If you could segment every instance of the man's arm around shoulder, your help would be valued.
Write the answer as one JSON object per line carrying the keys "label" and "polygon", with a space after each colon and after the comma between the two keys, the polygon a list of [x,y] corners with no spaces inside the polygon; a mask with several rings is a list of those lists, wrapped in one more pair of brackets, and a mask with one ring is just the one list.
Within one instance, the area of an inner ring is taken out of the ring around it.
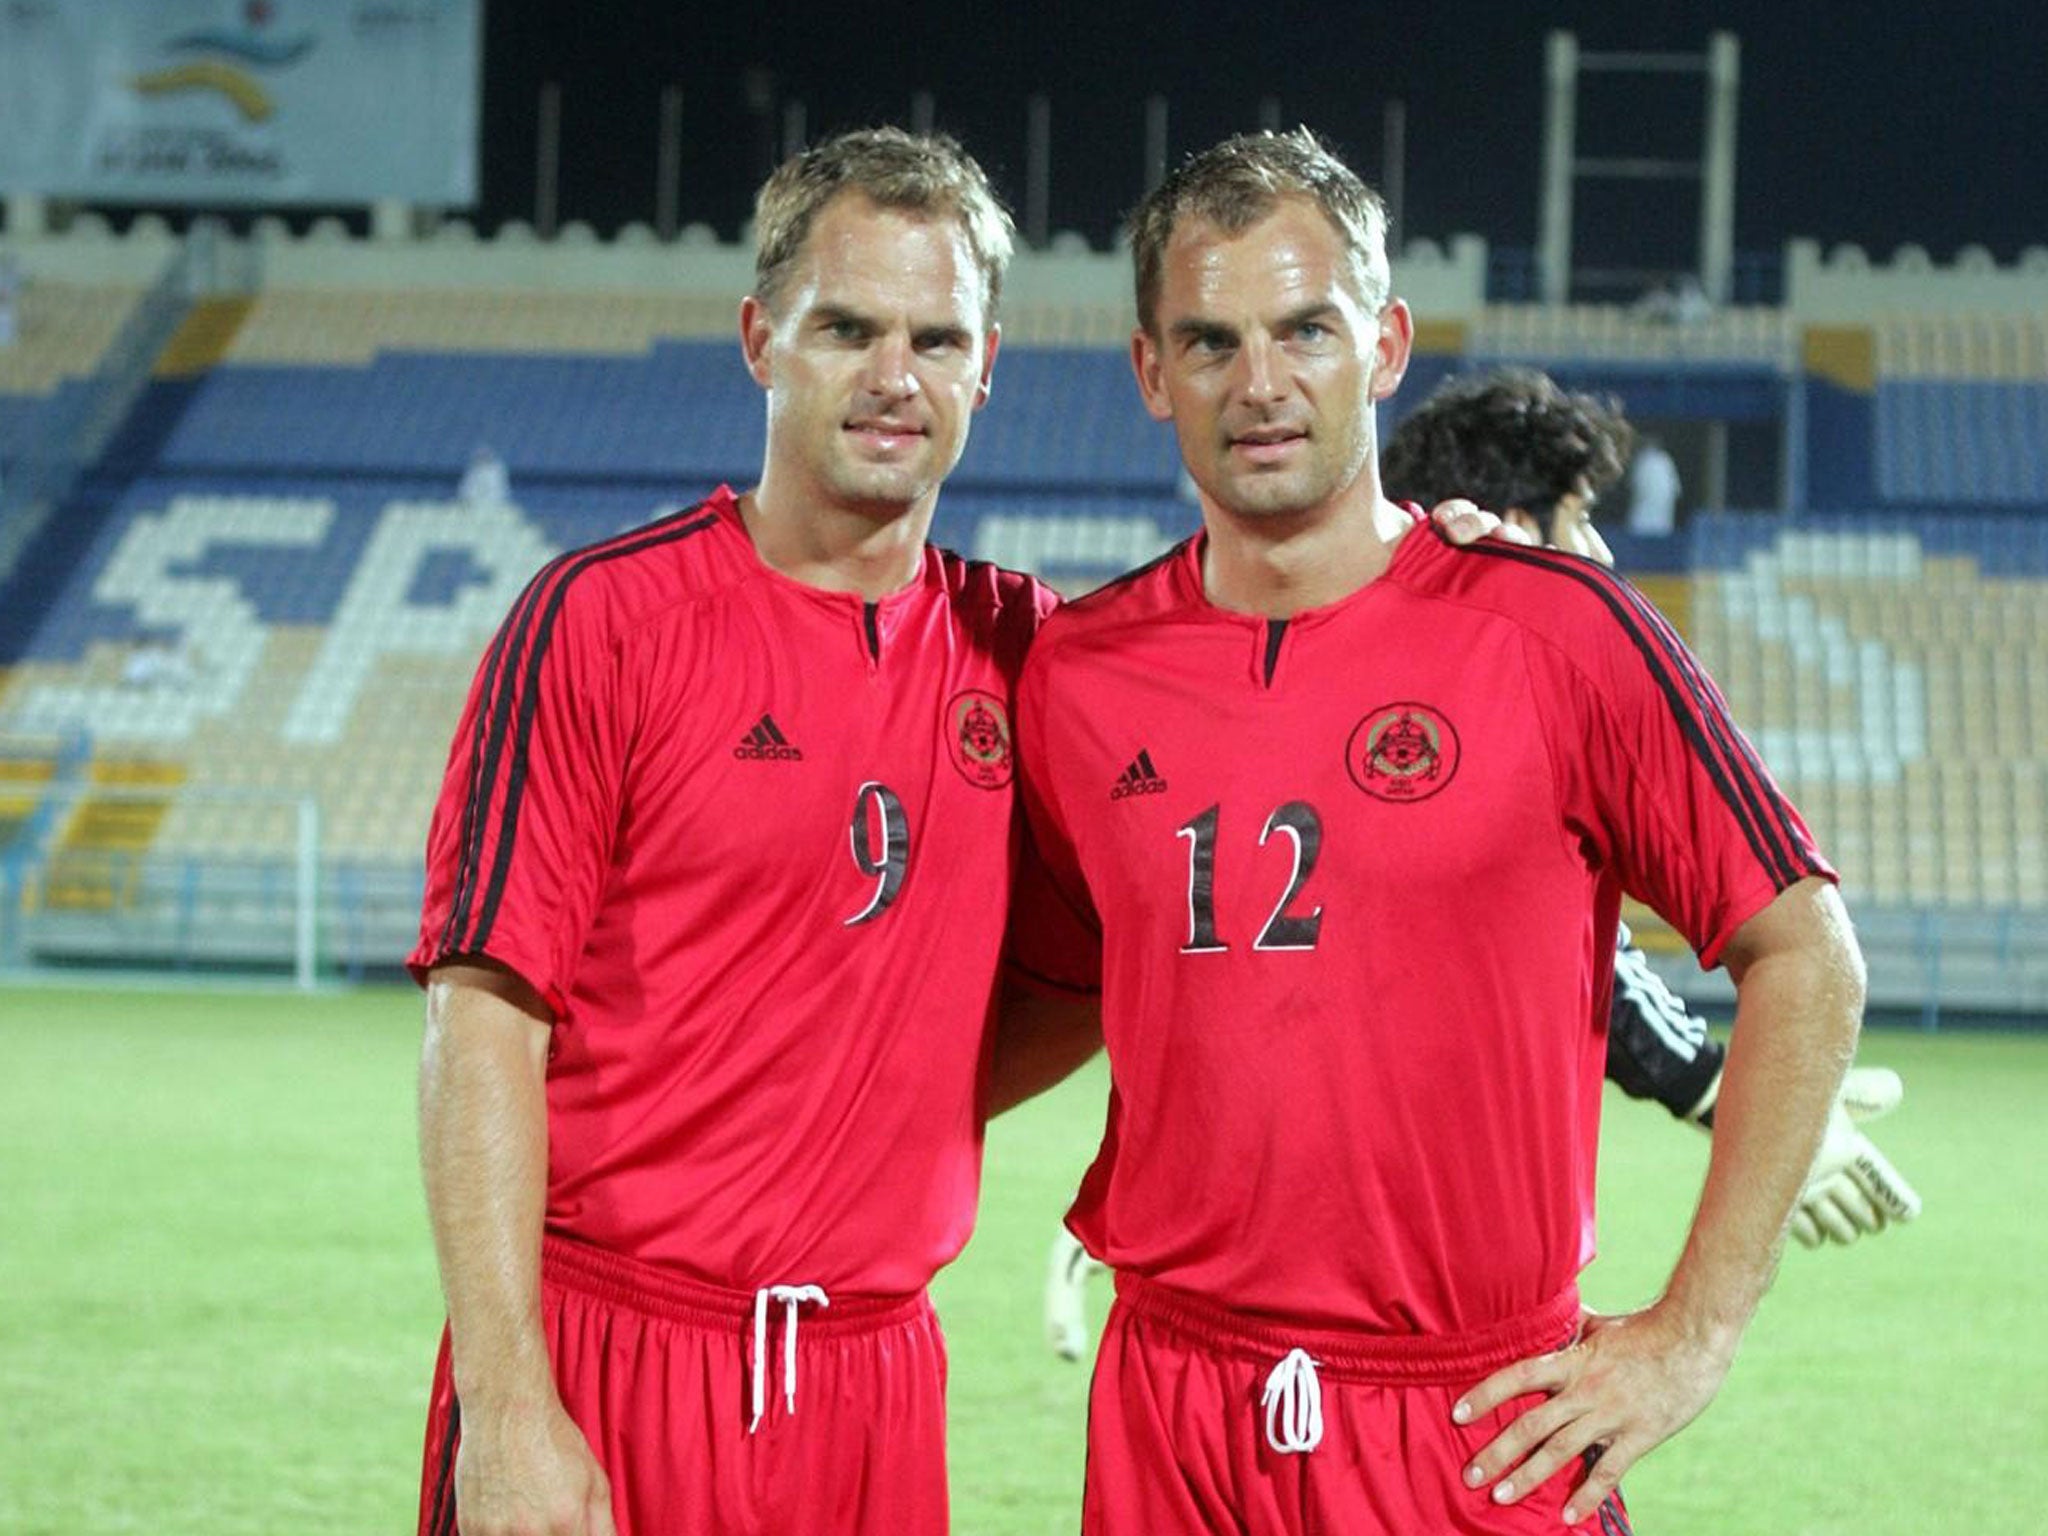
{"label": "man's arm around shoulder", "polygon": [[1031,988],[1007,978],[1002,982],[986,1114],[989,1119],[1057,1085],[1093,1058],[1103,1045],[1100,998]]}
{"label": "man's arm around shoulder", "polygon": [[463,1536],[613,1536],[607,1479],[556,1392],[541,1320],[539,1270],[547,1159],[545,1070],[551,1027],[548,1007],[519,976],[490,962],[465,960],[437,965],[430,978],[419,1086],[419,1124],[423,1181],[449,1316],[454,1381],[462,1416],[455,1486]]}

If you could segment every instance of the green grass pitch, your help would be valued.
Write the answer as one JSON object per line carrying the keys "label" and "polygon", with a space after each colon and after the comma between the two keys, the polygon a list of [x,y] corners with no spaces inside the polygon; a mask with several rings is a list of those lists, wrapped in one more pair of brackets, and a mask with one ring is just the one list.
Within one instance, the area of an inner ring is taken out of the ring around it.
{"label": "green grass pitch", "polygon": [[[11,988],[0,999],[0,1533],[34,1536],[405,1532],[411,1528],[426,1380],[441,1315],[415,1172],[411,1096],[420,1007],[413,993],[379,990],[310,998],[275,994]],[[2048,1529],[2033,1481],[2048,1469],[2048,1036],[1883,1033],[1867,1036],[1862,1059],[1899,1068],[1908,1096],[1878,1138],[1927,1199],[1920,1223],[1845,1251],[1791,1252],[1723,1395],[1699,1422],[1631,1475],[1626,1488],[1644,1536],[1923,1536],[1931,1530],[2014,1536]],[[951,1344],[955,1527],[966,1536],[1022,1536],[1076,1530],[1086,1369],[1054,1360],[1039,1342],[1038,1295],[1048,1237],[1100,1128],[1100,1068],[994,1127],[978,1237],[936,1289]],[[1618,1098],[1608,1108],[1600,1260],[1586,1279],[1593,1304],[1620,1307],[1648,1297],[1676,1251],[1704,1160],[1705,1139]]]}

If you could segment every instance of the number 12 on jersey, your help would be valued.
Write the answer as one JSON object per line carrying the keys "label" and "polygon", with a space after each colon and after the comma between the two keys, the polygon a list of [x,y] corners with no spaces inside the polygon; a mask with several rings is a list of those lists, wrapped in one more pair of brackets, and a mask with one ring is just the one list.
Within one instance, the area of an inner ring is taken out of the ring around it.
{"label": "number 12 on jersey", "polygon": [[[1277,807],[1266,820],[1257,842],[1264,848],[1276,834],[1284,834],[1292,845],[1292,872],[1252,946],[1255,951],[1304,951],[1316,948],[1323,913],[1320,904],[1304,914],[1291,910],[1313,873],[1321,852],[1322,830],[1319,816],[1309,803],[1296,800]],[[1188,840],[1188,937],[1181,954],[1223,953],[1231,947],[1218,931],[1215,888],[1221,807],[1214,804],[1177,829],[1176,836]]]}

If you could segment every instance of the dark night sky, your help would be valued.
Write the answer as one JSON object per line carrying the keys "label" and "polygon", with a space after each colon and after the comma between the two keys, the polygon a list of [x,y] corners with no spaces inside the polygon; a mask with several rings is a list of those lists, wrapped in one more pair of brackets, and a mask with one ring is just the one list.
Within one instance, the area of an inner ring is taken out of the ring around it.
{"label": "dark night sky", "polygon": [[[769,158],[779,111],[750,115],[744,77],[750,67],[771,71],[779,98],[803,101],[810,133],[907,116],[913,91],[933,92],[939,121],[982,159],[1014,205],[1023,203],[1025,96],[1040,90],[1053,104],[1052,227],[1081,229],[1100,242],[1142,188],[1143,98],[1153,92],[1169,99],[1173,157],[1257,122],[1261,97],[1333,139],[1368,179],[1379,180],[1385,104],[1407,104],[1406,233],[1436,238],[1473,230],[1500,246],[1532,246],[1537,220],[1545,32],[1568,26],[1586,49],[1702,51],[1714,27],[1735,31],[1743,44],[1736,208],[1738,250],[1774,253],[1793,235],[1861,244],[1881,255],[1910,240],[1945,258],[1962,244],[1984,244],[2002,259],[2047,240],[2048,22],[2024,3],[1815,5],[1796,0],[1735,0],[1719,5],[1452,3],[1161,5],[1109,0],[1097,5],[763,4],[660,4],[487,0],[482,220],[533,215],[535,103],[542,80],[560,81],[564,99],[562,214],[608,230],[629,219],[652,220],[659,91],[670,82],[684,89],[683,217],[735,233]],[[1580,153],[1694,158],[1702,125],[1699,77],[1600,77],[1581,90]],[[1624,191],[1582,184],[1577,225],[1582,262],[1675,264],[1695,240],[1697,190],[1683,183]]]}

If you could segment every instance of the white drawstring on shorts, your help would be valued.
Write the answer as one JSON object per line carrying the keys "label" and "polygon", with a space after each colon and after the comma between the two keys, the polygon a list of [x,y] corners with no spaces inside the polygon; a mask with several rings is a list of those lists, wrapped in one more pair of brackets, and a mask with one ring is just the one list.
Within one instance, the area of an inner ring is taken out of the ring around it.
{"label": "white drawstring on shorts", "polygon": [[1262,1397],[1266,1412],[1266,1437],[1273,1449],[1283,1454],[1314,1452],[1324,1437],[1318,1362],[1298,1347],[1290,1351],[1269,1374]]}
{"label": "white drawstring on shorts", "polygon": [[784,1389],[788,1412],[794,1415],[796,1402],[797,1366],[796,1346],[800,1306],[809,1303],[824,1308],[830,1305],[826,1291],[815,1285],[761,1287],[755,1294],[754,1333],[754,1354],[752,1372],[752,1417],[748,1433],[753,1434],[764,1416],[766,1397],[765,1383],[768,1309],[772,1301],[785,1306]]}

